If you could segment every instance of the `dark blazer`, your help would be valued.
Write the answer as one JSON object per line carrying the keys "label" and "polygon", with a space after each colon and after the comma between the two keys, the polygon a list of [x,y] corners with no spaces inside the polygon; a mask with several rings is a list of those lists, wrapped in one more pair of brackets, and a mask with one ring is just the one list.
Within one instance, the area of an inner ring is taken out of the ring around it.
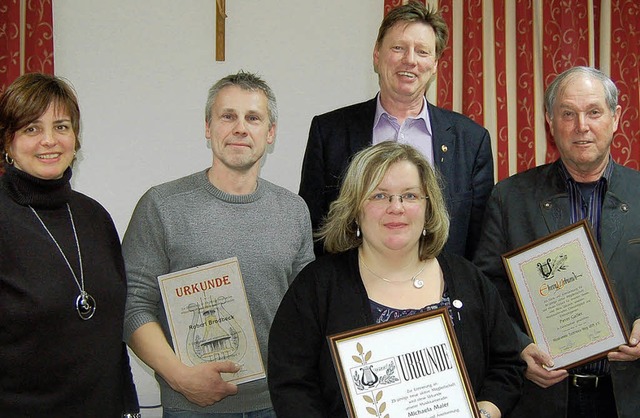
{"label": "dark blazer", "polygon": [[[445,250],[471,259],[478,238],[485,205],[494,183],[493,162],[490,137],[487,130],[463,115],[427,104],[433,135],[433,147],[435,168],[442,174],[445,200],[451,217],[450,237]],[[376,108],[376,97],[368,101],[335,110],[313,118],[303,163],[299,194],[308,204],[314,230],[318,229],[331,204],[338,196],[342,176],[354,154],[372,143],[373,127]],[[316,254],[322,253],[321,244],[316,246]]]}
{"label": "dark blazer", "polygon": [[[570,205],[566,185],[559,173],[559,161],[532,169],[499,182],[495,187],[487,204],[483,232],[473,261],[492,280],[502,295],[502,299],[510,314],[523,326],[522,322],[500,255],[543,237],[570,224]],[[601,218],[601,248],[610,281],[626,323],[630,327],[640,315],[640,172],[619,165],[615,163],[604,200]],[[513,414],[514,417],[561,418],[566,416],[566,408],[568,384],[566,380],[547,389],[543,389],[527,380],[521,400]],[[611,371],[619,418],[637,417],[640,404],[640,361],[630,362],[611,362]],[[521,350],[532,341],[521,332]]]}

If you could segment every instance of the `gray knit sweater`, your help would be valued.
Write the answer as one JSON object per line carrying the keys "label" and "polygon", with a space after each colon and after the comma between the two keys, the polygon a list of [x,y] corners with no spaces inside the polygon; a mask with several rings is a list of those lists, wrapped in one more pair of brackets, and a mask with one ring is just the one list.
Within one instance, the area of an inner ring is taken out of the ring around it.
{"label": "gray knit sweater", "polygon": [[[136,207],[123,240],[123,251],[127,273],[128,287],[124,333],[127,341],[136,329],[147,322],[155,321],[160,323],[170,344],[171,340],[156,276],[232,257],[238,258],[263,359],[266,367],[268,334],[275,312],[290,283],[304,266],[314,259],[311,226],[308,210],[303,200],[292,192],[259,178],[256,192],[246,195],[230,195],[214,187],[208,180],[206,170],[152,188],[143,195]],[[156,375],[160,388],[163,407],[215,413],[246,412],[271,407],[266,378],[240,385],[238,395],[228,397],[212,406],[203,408],[191,403],[181,394],[172,390],[162,378]]]}

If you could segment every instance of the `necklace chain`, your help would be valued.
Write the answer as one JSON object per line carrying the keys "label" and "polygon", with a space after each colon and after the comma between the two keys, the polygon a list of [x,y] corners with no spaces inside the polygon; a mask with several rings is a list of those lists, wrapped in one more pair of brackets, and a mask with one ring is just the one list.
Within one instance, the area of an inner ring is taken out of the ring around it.
{"label": "necklace chain", "polygon": [[81,253],[75,225],[71,210],[68,202],[66,205],[71,223],[76,245],[80,268],[80,280],[78,280],[77,276],[64,252],[59,244],[45,224],[34,208],[29,205],[29,207],[35,215],[56,246],[63,257],[81,293],[82,298],[88,294],[85,291],[84,281],[83,266]]}
{"label": "necklace chain", "polygon": [[360,261],[365,268],[372,274],[376,277],[386,282],[395,284],[402,283],[410,281],[413,282],[413,286],[418,289],[422,288],[424,284],[423,280],[416,279],[424,270],[426,266],[426,261],[422,266],[418,272],[409,279],[405,280],[397,281],[393,281],[378,274],[368,267],[362,258],[360,258]]}

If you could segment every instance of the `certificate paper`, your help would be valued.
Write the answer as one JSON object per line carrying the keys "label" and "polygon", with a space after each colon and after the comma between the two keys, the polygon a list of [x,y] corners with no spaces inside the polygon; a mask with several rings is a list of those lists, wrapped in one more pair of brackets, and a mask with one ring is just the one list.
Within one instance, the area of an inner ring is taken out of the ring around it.
{"label": "certificate paper", "polygon": [[445,307],[436,310],[381,324],[333,335],[328,337],[346,408],[350,418],[407,418],[411,417],[430,418],[471,418],[480,417],[448,313]]}
{"label": "certificate paper", "polygon": [[551,356],[554,362],[554,369],[570,368],[604,356],[610,351],[627,342],[627,334],[622,323],[614,296],[611,291],[597,248],[592,238],[586,221],[581,221],[522,248],[504,255],[503,260],[530,335],[536,344]]}
{"label": "certificate paper", "polygon": [[238,384],[266,377],[252,319],[237,258],[235,257],[159,276],[158,280],[172,339],[174,351],[183,363],[190,366],[213,361],[232,361],[243,365],[241,370],[233,374],[227,373],[221,374],[226,381]]}

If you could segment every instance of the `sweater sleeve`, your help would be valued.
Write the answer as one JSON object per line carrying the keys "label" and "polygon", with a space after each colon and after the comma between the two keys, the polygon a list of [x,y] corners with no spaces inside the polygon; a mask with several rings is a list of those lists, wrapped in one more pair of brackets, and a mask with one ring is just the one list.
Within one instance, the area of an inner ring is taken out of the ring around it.
{"label": "sweater sleeve", "polygon": [[127,277],[127,299],[125,313],[124,335],[126,342],[136,329],[148,322],[159,322],[158,316],[161,303],[161,297],[157,277],[169,271],[169,260],[166,252],[163,226],[157,202],[157,195],[152,188],[142,196],[135,209],[128,227],[123,239],[123,252]]}
{"label": "sweater sleeve", "polygon": [[291,284],[295,278],[305,266],[315,259],[313,244],[313,238],[311,222],[308,209],[307,209],[306,205],[301,203],[299,222],[301,242],[299,250],[294,259],[292,267],[292,273],[288,283]]}

